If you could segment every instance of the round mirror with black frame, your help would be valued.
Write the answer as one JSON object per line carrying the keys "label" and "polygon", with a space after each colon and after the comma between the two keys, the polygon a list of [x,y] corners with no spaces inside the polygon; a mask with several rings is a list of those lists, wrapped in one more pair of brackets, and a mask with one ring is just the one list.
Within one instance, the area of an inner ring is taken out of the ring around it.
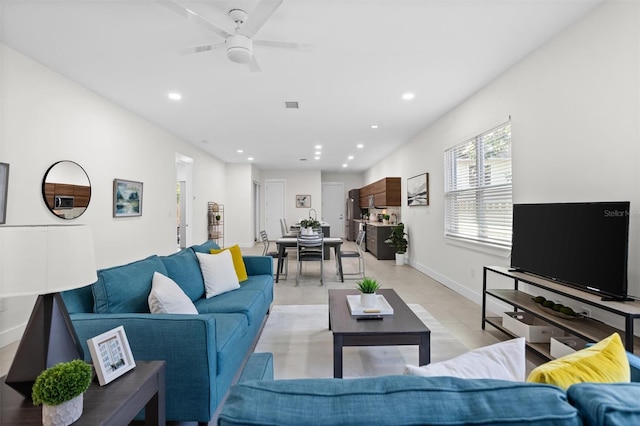
{"label": "round mirror with black frame", "polygon": [[72,161],[66,160],[55,162],[46,172],[42,182],[42,194],[46,205],[53,214],[60,218],[68,220],[77,218],[85,212],[89,204],[91,196],[91,186],[89,178],[84,169],[78,164]]}

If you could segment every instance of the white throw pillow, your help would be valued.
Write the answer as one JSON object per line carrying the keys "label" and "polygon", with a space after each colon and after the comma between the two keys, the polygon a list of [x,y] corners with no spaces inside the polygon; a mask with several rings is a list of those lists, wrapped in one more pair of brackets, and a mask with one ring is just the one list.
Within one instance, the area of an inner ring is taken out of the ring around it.
{"label": "white throw pillow", "polygon": [[209,298],[236,289],[240,287],[239,280],[234,268],[232,256],[228,249],[217,254],[212,254],[196,253],[200,266],[205,284],[206,298]]}
{"label": "white throw pillow", "polygon": [[406,365],[404,371],[404,375],[427,376],[449,376],[468,379],[496,379],[523,382],[526,377],[526,358],[525,338],[517,338],[511,340],[476,349],[449,360],[419,367]]}
{"label": "white throw pillow", "polygon": [[148,302],[151,313],[188,314],[199,314],[194,304],[179,286],[172,279],[157,272],[154,272],[151,291],[148,297]]}

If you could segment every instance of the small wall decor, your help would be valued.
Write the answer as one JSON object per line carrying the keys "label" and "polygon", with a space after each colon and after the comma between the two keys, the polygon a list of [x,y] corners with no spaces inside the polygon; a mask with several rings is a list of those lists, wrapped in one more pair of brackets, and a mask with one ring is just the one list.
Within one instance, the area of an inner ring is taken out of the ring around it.
{"label": "small wall decor", "polygon": [[118,377],[131,370],[136,366],[123,325],[87,340],[87,342],[99,381],[100,385],[104,386]]}
{"label": "small wall decor", "polygon": [[429,180],[429,173],[424,173],[407,179],[407,202],[408,206],[419,206],[423,205],[425,206],[429,205],[429,190],[428,186]]}
{"label": "small wall decor", "polygon": [[140,216],[142,215],[143,189],[143,184],[144,183],[119,179],[114,179],[113,188],[113,217],[123,217]]}
{"label": "small wall decor", "polygon": [[5,163],[0,163],[0,224],[5,224],[6,220],[7,199],[8,195],[8,188],[9,168],[9,164]]}
{"label": "small wall decor", "polygon": [[310,208],[311,206],[311,195],[296,195],[296,208]]}

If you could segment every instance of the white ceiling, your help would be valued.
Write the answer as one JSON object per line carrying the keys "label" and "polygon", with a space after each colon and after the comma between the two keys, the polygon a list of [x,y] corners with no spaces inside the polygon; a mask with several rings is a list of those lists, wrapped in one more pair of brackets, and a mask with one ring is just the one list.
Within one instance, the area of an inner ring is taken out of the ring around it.
{"label": "white ceiling", "polygon": [[[285,0],[254,38],[312,44],[315,49],[303,52],[255,46],[254,51],[262,72],[250,72],[247,66],[230,62],[222,49],[185,56],[180,49],[220,42],[221,37],[151,0],[0,0],[0,39],[9,46],[229,163],[246,163],[250,155],[259,169],[303,169],[360,172],[372,165],[597,5],[599,0]],[[180,3],[212,22],[221,22],[230,8],[242,8],[251,14],[258,0],[200,0]],[[284,101],[299,101],[300,110],[285,110]],[[166,95],[173,90],[182,94],[182,101],[170,101]],[[322,145],[321,160],[313,160],[315,144]],[[415,92],[415,99],[405,102],[401,97],[404,92]]]}

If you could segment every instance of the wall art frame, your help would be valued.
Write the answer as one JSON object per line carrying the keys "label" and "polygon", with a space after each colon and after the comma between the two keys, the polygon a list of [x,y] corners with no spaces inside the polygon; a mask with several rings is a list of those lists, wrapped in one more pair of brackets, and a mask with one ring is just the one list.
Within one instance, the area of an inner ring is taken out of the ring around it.
{"label": "wall art frame", "polygon": [[100,385],[103,386],[107,384],[131,370],[136,366],[123,325],[113,329],[87,340],[92,359]]}
{"label": "wall art frame", "polygon": [[423,173],[407,179],[407,202],[408,206],[429,206],[429,173]]}
{"label": "wall art frame", "polygon": [[311,195],[307,195],[303,194],[304,195],[296,195],[296,208],[311,208]]}
{"label": "wall art frame", "polygon": [[0,224],[5,224],[6,222],[7,201],[8,197],[8,190],[9,168],[9,163],[0,163]]}
{"label": "wall art frame", "polygon": [[143,195],[143,183],[141,182],[119,179],[114,179],[113,186],[113,217],[133,217],[142,215]]}

